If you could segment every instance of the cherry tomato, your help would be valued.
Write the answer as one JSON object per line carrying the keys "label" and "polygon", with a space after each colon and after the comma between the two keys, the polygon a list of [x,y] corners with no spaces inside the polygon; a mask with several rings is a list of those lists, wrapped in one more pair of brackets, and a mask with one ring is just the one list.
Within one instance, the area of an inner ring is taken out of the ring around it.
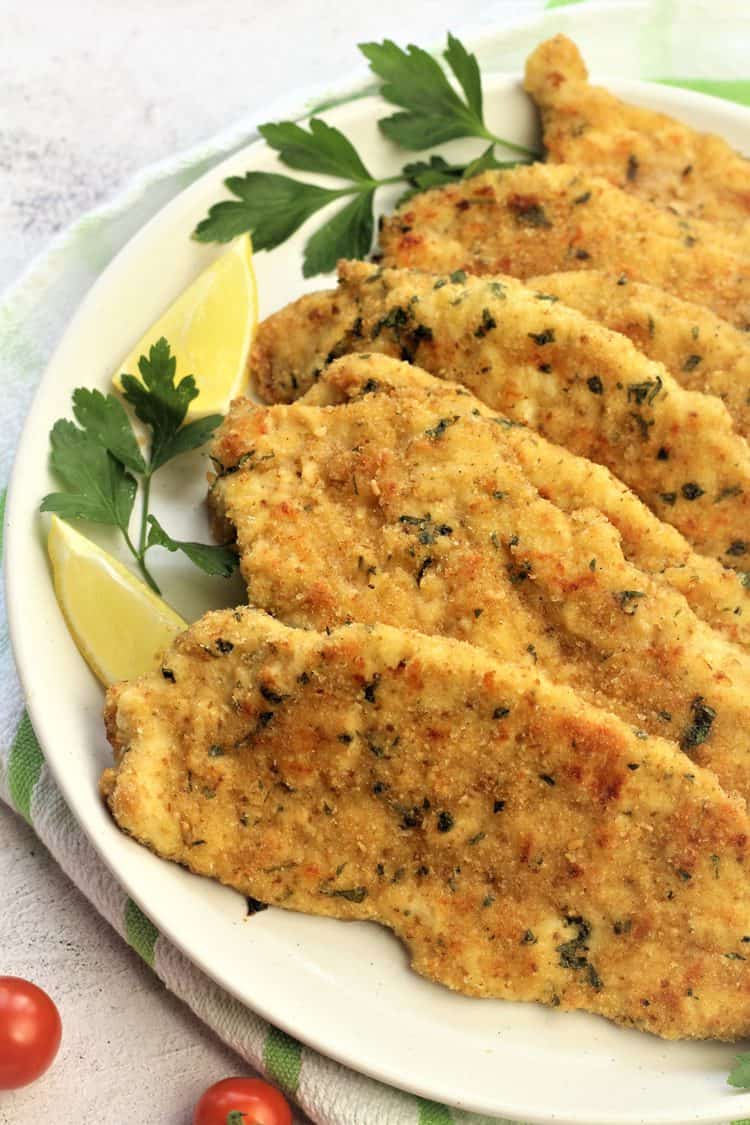
{"label": "cherry tomato", "polygon": [[292,1115],[287,1101],[277,1089],[260,1079],[235,1077],[222,1080],[205,1091],[196,1106],[192,1125],[292,1125]]}
{"label": "cherry tomato", "polygon": [[33,1082],[49,1068],[57,1053],[61,1038],[61,1021],[57,1007],[45,992],[29,981],[11,976],[0,976],[0,1089],[15,1089]]}

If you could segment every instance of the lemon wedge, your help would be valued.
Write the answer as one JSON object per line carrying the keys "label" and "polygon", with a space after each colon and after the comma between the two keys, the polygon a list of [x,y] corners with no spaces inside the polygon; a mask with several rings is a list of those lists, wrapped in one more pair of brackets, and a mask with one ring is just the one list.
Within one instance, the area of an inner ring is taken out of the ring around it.
{"label": "lemon wedge", "polygon": [[73,639],[90,668],[104,685],[138,676],[157,668],[161,652],[187,625],[171,608],[117,560],[53,514],[48,541],[48,551],[52,566],[56,596]]}
{"label": "lemon wedge", "polygon": [[119,366],[113,378],[115,389],[121,390],[120,375],[125,372],[139,377],[138,361],[161,336],[166,338],[177,361],[176,381],[187,375],[194,374],[200,394],[189,406],[188,417],[194,418],[216,413],[225,413],[232,398],[242,395],[246,391],[248,354],[254,337],[258,314],[257,287],[252,258],[252,246],[249,235],[242,235],[190,285],[144,335]]}

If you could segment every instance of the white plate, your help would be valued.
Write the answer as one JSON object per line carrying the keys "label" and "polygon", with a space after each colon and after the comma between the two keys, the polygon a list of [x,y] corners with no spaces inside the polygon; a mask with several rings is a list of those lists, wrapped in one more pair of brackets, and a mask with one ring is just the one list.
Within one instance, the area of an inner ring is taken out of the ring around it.
{"label": "white plate", "polygon": [[[526,1121],[578,1125],[682,1125],[750,1116],[750,1095],[734,1095],[725,1082],[734,1051],[731,1046],[672,1044],[581,1014],[562,1014],[542,1007],[463,998],[412,974],[399,942],[375,924],[346,923],[269,910],[248,921],[241,896],[158,859],[118,832],[99,798],[96,781],[111,758],[101,724],[102,693],[77,654],[54,599],[43,543],[45,526],[37,511],[40,498],[55,485],[47,470],[48,431],[55,419],[68,413],[72,388],[82,384],[107,390],[110,373],[135,339],[218,251],[191,241],[188,234],[222,192],[226,175],[277,168],[274,155],[262,144],[254,144],[227,160],[176,198],[117,256],[81,305],[47,370],[26,423],[13,474],[7,514],[7,595],[12,639],[32,721],[48,761],[72,811],[120,882],[166,935],[219,984],[280,1027],[329,1056],[388,1083],[464,1108]],[[750,113],[723,102],[664,87],[612,81],[611,88],[629,100],[673,113],[698,127],[720,133],[740,149],[746,142]],[[165,471],[156,491],[157,512],[173,535],[195,539],[209,536],[204,513],[205,463],[195,455],[192,476],[186,479],[184,460],[174,472]],[[200,576],[166,554],[152,562],[169,600],[190,619],[228,598],[242,600],[242,590]],[[319,278],[303,283],[300,268],[302,235],[257,261],[262,316],[321,283]],[[371,170],[385,174],[404,159],[382,140],[374,123],[385,107],[370,97],[325,113],[326,119],[353,137]],[[486,82],[490,124],[508,138],[535,143],[534,113],[517,80],[500,76]],[[110,548],[117,542],[100,528],[89,531]],[[444,151],[459,157],[466,147],[456,141]]]}

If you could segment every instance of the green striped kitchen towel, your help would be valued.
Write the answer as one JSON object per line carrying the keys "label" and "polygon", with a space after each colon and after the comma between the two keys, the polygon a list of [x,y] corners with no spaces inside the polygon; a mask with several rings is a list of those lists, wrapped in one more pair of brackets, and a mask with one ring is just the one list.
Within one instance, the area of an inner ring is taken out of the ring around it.
{"label": "green striped kitchen towel", "polygon": [[[14,669],[4,610],[0,616],[0,796],[26,818],[69,877],[170,988],[236,1052],[285,1090],[317,1125],[490,1125],[490,1119],[416,1098],[355,1073],[305,1047],[269,1025],[216,986],[169,943],[119,887],[76,824],[52,780],[25,710]],[[515,21],[474,44],[484,70],[520,71],[530,49],[542,38],[562,30],[574,37],[599,74],[666,81],[750,104],[750,80],[745,76],[750,38],[750,5],[744,0],[656,0],[617,4],[580,0],[518,0]],[[116,252],[170,197],[254,135],[256,122],[243,121],[200,147],[146,170],[118,200],[81,220],[48,248],[0,302],[0,384],[5,416],[0,438],[0,482],[7,482],[16,442],[33,392],[53,348],[75,306]],[[299,97],[266,109],[264,120],[299,115],[301,101]],[[365,83],[336,93],[337,102],[359,95]]]}

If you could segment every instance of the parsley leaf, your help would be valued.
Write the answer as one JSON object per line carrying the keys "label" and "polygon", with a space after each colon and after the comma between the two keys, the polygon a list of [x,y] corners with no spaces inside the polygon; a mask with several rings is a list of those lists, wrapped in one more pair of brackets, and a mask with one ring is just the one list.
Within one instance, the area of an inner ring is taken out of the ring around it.
{"label": "parsley leaf", "polygon": [[112,395],[105,396],[97,390],[78,388],[73,393],[73,413],[82,428],[101,445],[108,449],[115,459],[127,468],[135,472],[145,472],[146,464],[126,412],[120,401]]}
{"label": "parsley leaf", "polygon": [[419,161],[408,163],[403,166],[402,173],[410,186],[398,200],[398,206],[422,191],[456,182],[462,179],[464,174],[464,166],[459,164],[450,164],[442,156],[432,155],[428,161]]}
{"label": "parsley leaf", "polygon": [[379,123],[382,132],[403,148],[419,150],[460,137],[486,135],[482,119],[471,105],[462,101],[449,82],[439,63],[427,52],[412,44],[404,50],[389,39],[379,43],[360,44],[360,49],[367,59],[373,72],[382,80],[381,93],[385,99],[403,107],[402,111],[383,119]]}
{"label": "parsley leaf", "polygon": [[470,54],[458,39],[448,33],[448,45],[444,53],[445,58],[464,92],[469,106],[479,120],[483,122],[483,100],[481,80],[481,76],[476,56]]}
{"label": "parsley leaf", "polygon": [[736,1061],[727,1079],[728,1084],[741,1088],[750,1088],[750,1053],[745,1052],[735,1056]]}
{"label": "parsley leaf", "polygon": [[375,188],[357,195],[324,226],[311,237],[306,246],[303,263],[303,276],[308,277],[332,271],[340,258],[364,258],[369,252],[373,235],[374,225],[373,202]]}
{"label": "parsley leaf", "polygon": [[292,168],[335,176],[354,181],[375,182],[348,138],[339,130],[328,125],[318,117],[309,121],[309,132],[297,124],[289,122],[262,125],[258,131],[273,149],[277,150],[283,163]]}
{"label": "parsley leaf", "polygon": [[515,166],[516,161],[498,161],[494,154],[494,146],[490,145],[480,156],[466,165],[448,163],[442,156],[432,155],[428,161],[419,161],[408,163],[402,167],[402,174],[410,186],[398,200],[398,206],[420,192],[464,180],[488,170]]}
{"label": "parsley leaf", "polygon": [[42,499],[41,510],[54,512],[65,518],[77,518],[127,529],[136,494],[136,482],[130,474],[90,432],[79,429],[71,420],[59,419],[51,430],[51,467],[67,490],[49,494]]}
{"label": "parsley leaf", "polygon": [[149,530],[146,545],[146,550],[156,545],[163,547],[172,552],[180,551],[205,573],[229,578],[240,563],[236,552],[224,547],[204,544],[190,541],[175,540],[167,534],[154,516],[148,515]]}
{"label": "parsley leaf", "polygon": [[249,172],[243,177],[231,177],[225,181],[226,188],[238,197],[238,201],[223,201],[213,205],[208,214],[195,228],[194,236],[198,241],[225,243],[245,232],[250,232],[255,250],[270,250],[283,243],[313,214],[346,192],[323,188],[274,173]]}
{"label": "parsley leaf", "polygon": [[442,54],[465,97],[465,101],[454,88],[440,64],[432,55],[412,44],[404,50],[389,39],[379,43],[360,44],[360,49],[367,59],[373,72],[382,80],[381,93],[385,99],[401,107],[401,111],[379,121],[380,129],[387,137],[406,149],[419,150],[454,139],[465,137],[479,137],[530,158],[537,155],[525,147],[498,137],[489,130],[484,120],[481,78],[476,57],[468,52],[460,41],[449,34],[446,49]]}
{"label": "parsley leaf", "polygon": [[[51,431],[51,468],[66,489],[43,497],[40,508],[68,519],[84,519],[118,527],[146,582],[157,593],[161,592],[145,564],[145,554],[150,547],[158,544],[172,551],[181,550],[194,564],[209,574],[229,576],[237,566],[237,557],[225,548],[171,539],[148,511],[151,479],[158,469],[178,455],[203,445],[222,420],[217,414],[184,424],[188,408],[199,392],[192,374],[175,383],[176,361],[164,337],[151,348],[148,357],[141,355],[138,365],[142,381],[127,373],[122,376],[125,399],[134,407],[136,415],[151,430],[151,445],[148,457],[142,451],[122,403],[113,396],[80,387],[73,391],[73,413],[80,427],[68,419],[58,419]],[[140,530],[136,545],[130,537],[129,527],[138,486],[134,474],[138,474],[142,485]]]}
{"label": "parsley leaf", "polygon": [[510,166],[513,162],[498,161],[493,150],[498,144],[529,159],[536,156],[530,150],[495,136],[485,124],[481,76],[476,57],[449,33],[444,56],[448,71],[429,53],[413,45],[403,50],[390,40],[359,45],[375,74],[382,80],[382,95],[402,109],[378,123],[384,133],[402,147],[415,151],[459,137],[477,137],[489,142],[489,148],[467,165],[453,165],[437,154],[426,161],[407,163],[398,175],[374,178],[348,137],[316,116],[306,125],[288,121],[261,125],[260,133],[288,168],[337,178],[339,185],[327,188],[275,173],[251,172],[225,180],[225,185],[234,198],[216,202],[192,233],[198,241],[223,243],[249,231],[255,251],[270,250],[287,241],[311,216],[338,199],[351,197],[345,205],[324,222],[306,244],[303,260],[304,277],[331,271],[339,258],[362,258],[370,252],[374,227],[374,197],[378,187],[406,181],[407,187],[398,204],[420,191],[447,184],[487,170]]}
{"label": "parsley leaf", "polygon": [[490,145],[481,155],[465,167],[463,173],[463,179],[467,179],[480,174],[486,171],[502,169],[516,166],[518,161],[498,161],[494,153],[494,145]]}
{"label": "parsley leaf", "polygon": [[[162,337],[150,350],[148,358],[142,355],[138,363],[142,381],[129,374],[123,374],[121,378],[125,399],[134,407],[137,417],[150,428],[152,435],[151,451],[148,472],[152,473],[178,455],[200,446],[209,438],[221,421],[221,415],[212,415],[183,426],[189,405],[199,394],[193,375],[185,376],[175,385],[176,359],[171,353],[168,342]],[[110,449],[117,456],[116,450]]]}

